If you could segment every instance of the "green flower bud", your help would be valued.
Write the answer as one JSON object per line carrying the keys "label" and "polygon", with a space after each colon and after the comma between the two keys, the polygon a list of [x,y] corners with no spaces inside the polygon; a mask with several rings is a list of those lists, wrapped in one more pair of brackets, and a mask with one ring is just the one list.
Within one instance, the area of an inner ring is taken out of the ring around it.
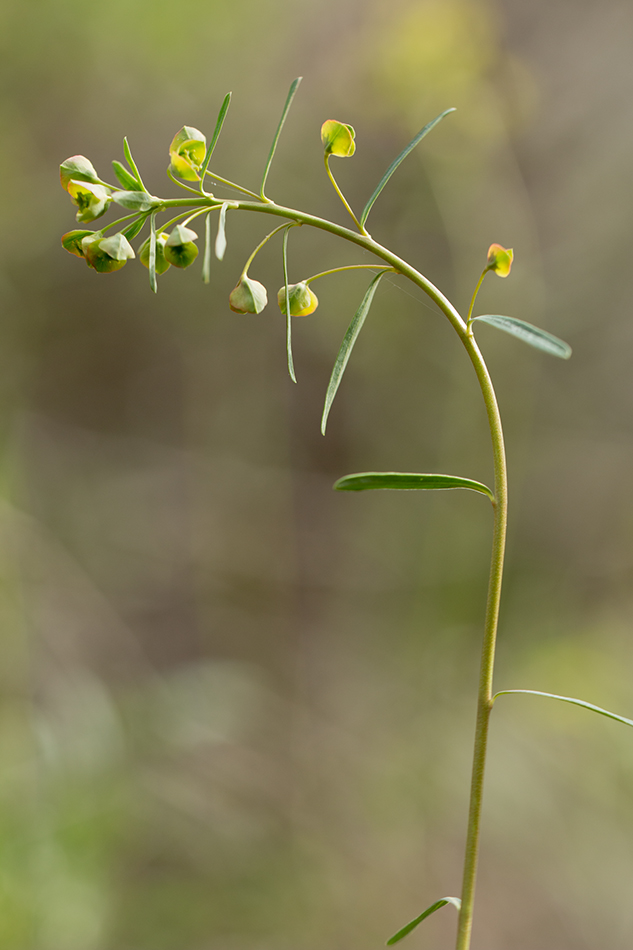
{"label": "green flower bud", "polygon": [[195,260],[198,255],[198,249],[193,242],[198,239],[198,235],[191,229],[182,225],[176,225],[167,239],[164,246],[164,255],[165,259],[168,263],[180,268],[188,267]]}
{"label": "green flower bud", "polygon": [[184,126],[173,139],[169,149],[170,159],[170,171],[182,179],[195,181],[199,180],[199,172],[204,161],[206,150],[206,136],[196,128]]}
{"label": "green flower bud", "polygon": [[126,237],[121,232],[109,237],[100,237],[97,232],[97,237],[91,236],[85,237],[82,242],[82,248],[88,265],[101,273],[108,273],[118,270],[124,266],[127,260],[136,257],[134,252]]}
{"label": "green flower bud", "polygon": [[267,306],[267,294],[266,289],[261,283],[246,276],[242,276],[237,286],[234,288],[229,297],[229,302],[231,310],[238,313],[259,313]]}
{"label": "green flower bud", "polygon": [[82,258],[84,257],[84,251],[82,247],[82,240],[88,236],[92,236],[95,232],[87,230],[74,230],[64,234],[61,240],[62,246],[70,253]]}
{"label": "green flower bud", "polygon": [[[166,260],[164,251],[166,242],[168,238],[168,234],[164,232],[156,235],[156,256],[155,267],[157,275],[161,275],[169,269],[170,263]],[[151,238],[148,237],[141,246],[138,253],[139,259],[144,266],[149,268],[149,259]]]}
{"label": "green flower bud", "polygon": [[491,270],[503,279],[509,275],[513,259],[513,249],[507,249],[498,244],[492,244],[488,250],[487,265],[487,270]]}
{"label": "green flower bud", "polygon": [[326,156],[330,154],[339,157],[351,157],[355,151],[355,131],[352,126],[340,122],[336,120],[328,120],[322,125],[321,132],[321,139],[325,150]]}
{"label": "green flower bud", "polygon": [[62,186],[67,191],[70,180],[81,181],[87,181],[96,184],[100,183],[96,170],[90,161],[85,157],[81,155],[77,155],[69,158],[60,165],[60,178]]}
{"label": "green flower bud", "polygon": [[98,184],[93,184],[89,182],[70,180],[67,186],[67,190],[73,202],[79,209],[75,217],[78,222],[89,222],[103,215],[106,211],[112,199],[106,188]]}
{"label": "green flower bud", "polygon": [[[318,306],[318,299],[314,293],[304,281],[299,283],[288,285],[288,289],[289,307],[291,316],[305,316],[313,313]],[[286,301],[285,286],[282,286],[278,293],[278,303],[282,313],[286,314]]]}

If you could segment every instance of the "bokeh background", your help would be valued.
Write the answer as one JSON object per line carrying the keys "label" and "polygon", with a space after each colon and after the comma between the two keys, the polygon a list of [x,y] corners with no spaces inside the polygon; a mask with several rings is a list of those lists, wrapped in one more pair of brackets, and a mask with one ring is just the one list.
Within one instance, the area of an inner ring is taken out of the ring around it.
{"label": "bokeh background", "polygon": [[[490,542],[490,506],[472,493],[336,495],[334,478],[363,469],[443,471],[491,480],[485,418],[471,368],[449,326],[427,301],[395,280],[383,281],[322,439],[318,429],[323,398],[337,346],[369,280],[361,271],[319,282],[320,310],[295,324],[296,387],[285,371],[284,326],[273,299],[282,280],[280,247],[271,241],[250,272],[270,289],[271,305],[258,317],[231,314],[227,299],[249,252],[267,230],[268,219],[229,213],[227,255],[203,287],[199,267],[166,273],[155,298],[138,260],[111,276],[97,275],[60,248],[60,234],[74,227],[74,210],[58,182],[57,165],[70,154],[85,153],[105,178],[126,134],[152,193],[176,195],[165,175],[168,143],[183,123],[211,132],[224,93],[234,99],[213,164],[219,174],[256,187],[289,83],[304,75],[268,183],[275,199],[348,223],[323,171],[319,127],[329,117],[355,125],[358,153],[334,167],[352,205],[361,208],[386,166],[420,127],[448,105],[459,108],[401,166],[371,213],[371,233],[415,264],[464,309],[491,241],[515,248],[512,278],[486,281],[479,312],[507,313],[544,326],[575,347],[570,363],[555,361],[486,326],[478,334],[497,383],[506,428],[512,488],[507,582],[502,611],[497,686],[560,691],[633,715],[633,386],[633,122],[633,8],[624,0],[265,0],[110,0],[1,0],[0,200],[0,944],[8,950],[348,950],[374,947],[434,899],[459,893],[478,661]],[[491,742],[474,948],[478,950],[626,950],[633,942],[633,732],[576,708],[527,697],[507,697],[496,707]],[[369,262],[360,251],[305,228],[290,233],[290,280],[342,263]],[[412,948],[452,947],[455,919],[448,907],[408,939]]]}

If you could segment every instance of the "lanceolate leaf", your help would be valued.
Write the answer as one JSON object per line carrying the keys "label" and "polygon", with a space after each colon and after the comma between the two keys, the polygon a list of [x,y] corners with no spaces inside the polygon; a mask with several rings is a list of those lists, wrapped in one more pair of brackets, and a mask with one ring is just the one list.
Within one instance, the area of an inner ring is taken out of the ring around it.
{"label": "lanceolate leaf", "polygon": [[491,490],[484,484],[474,480],[456,476],[440,474],[428,474],[385,472],[365,472],[344,476],[333,485],[334,489],[343,491],[358,491],[382,489],[405,490],[425,489],[429,490],[466,489],[486,494],[494,503],[494,496]]}
{"label": "lanceolate leaf", "polygon": [[143,214],[127,228],[123,232],[127,239],[131,240],[138,235],[144,226],[148,216],[147,213]]}
{"label": "lanceolate leaf", "polygon": [[439,909],[448,904],[452,904],[458,911],[461,909],[461,902],[459,898],[451,897],[445,897],[434,903],[421,914],[403,927],[386,942],[387,947],[393,945],[403,939],[425,919]]}
{"label": "lanceolate leaf", "polygon": [[390,178],[402,162],[416,146],[444,117],[456,109],[450,108],[443,112],[425,126],[412,140],[391,164],[386,171],[366,205],[362,213],[360,220],[361,225],[364,225],[373,205]]}
{"label": "lanceolate leaf", "polygon": [[143,190],[137,179],[127,171],[127,169],[119,162],[113,159],[112,164],[114,172],[119,182],[124,189],[132,191],[141,191]]}
{"label": "lanceolate leaf", "polygon": [[206,153],[200,173],[201,182],[204,182],[204,177],[223,126],[224,121],[230,104],[232,94],[228,92],[224,99],[218,115],[214,132]]}
{"label": "lanceolate leaf", "polygon": [[515,690],[504,690],[495,694],[493,701],[499,696],[513,694],[525,694],[541,696],[576,705],[587,709],[614,720],[628,725],[633,727],[633,720],[615,714],[609,711],[588,702],[574,698],[533,690],[528,690],[519,689]]}
{"label": "lanceolate leaf", "polygon": [[520,339],[526,343],[551,355],[564,359],[569,359],[572,353],[571,347],[561,339],[533,325],[518,319],[501,315],[482,315],[474,318],[472,322],[481,321],[504,331]]}
{"label": "lanceolate leaf", "polygon": [[322,434],[325,435],[328,416],[353,348],[367,316],[380,280],[386,270],[383,270],[374,277],[366,293],[348,328],[336,358],[328,386],[322,418],[321,429]]}
{"label": "lanceolate leaf", "polygon": [[293,382],[297,383],[294,367],[292,349],[292,334],[288,281],[287,258],[287,246],[290,226],[285,229],[283,236],[282,249],[282,256],[284,277],[285,297],[286,333],[286,338],[287,360],[289,374]]}
{"label": "lanceolate leaf", "polygon": [[156,264],[156,231],[155,212],[150,217],[150,231],[149,264],[149,276],[150,286],[154,293],[157,293]]}
{"label": "lanceolate leaf", "polygon": [[218,260],[223,260],[227,245],[226,234],[226,213],[229,202],[224,202],[221,206],[219,214],[218,229],[215,244],[215,254]]}
{"label": "lanceolate leaf", "polygon": [[205,222],[205,246],[202,271],[202,279],[205,284],[210,284],[211,252],[211,226],[210,213],[206,215]]}
{"label": "lanceolate leaf", "polygon": [[265,187],[268,175],[274,156],[279,138],[289,110],[298,87],[301,81],[302,77],[298,77],[291,84],[278,127],[274,137],[266,165],[262,181],[260,192],[263,201],[265,198]]}
{"label": "lanceolate leaf", "polygon": [[137,166],[132,156],[127,137],[124,137],[123,144],[124,142],[124,154],[130,168],[134,177],[140,186],[141,190],[148,191],[145,187]]}

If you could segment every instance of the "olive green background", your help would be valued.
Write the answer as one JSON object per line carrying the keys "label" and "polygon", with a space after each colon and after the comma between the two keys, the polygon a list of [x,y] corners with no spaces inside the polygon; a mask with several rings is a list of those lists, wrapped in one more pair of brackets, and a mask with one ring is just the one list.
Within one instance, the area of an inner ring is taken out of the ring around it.
{"label": "olive green background", "polygon": [[[356,127],[357,155],[331,164],[353,207],[360,210],[389,162],[424,123],[449,105],[458,107],[396,172],[368,219],[372,235],[412,262],[464,310],[492,241],[515,248],[510,279],[487,278],[477,309],[532,321],[571,342],[575,356],[564,364],[483,325],[477,333],[495,379],[507,432],[511,495],[507,582],[501,616],[497,688],[530,688],[570,694],[633,716],[633,385],[633,171],[633,8],[621,0],[393,0],[254,0],[128,1],[1,0],[0,203],[0,945],[11,950],[368,950],[443,894],[459,893],[491,519],[486,499],[469,492],[334,494],[336,477],[365,469],[446,472],[490,482],[492,466],[484,413],[471,368],[449,325],[423,296],[396,279],[383,280],[333,409],[326,439],[318,429],[333,356],[369,281],[366,272],[339,275],[314,285],[321,304],[313,316],[294,322],[297,387],[286,376],[283,322],[274,299],[282,278],[280,246],[271,240],[250,271],[267,286],[271,303],[259,316],[231,314],[227,297],[269,219],[228,212],[226,257],[204,287],[199,265],[162,276],[156,298],[138,260],[113,275],[98,275],[60,248],[60,235],[74,226],[74,209],[58,182],[57,165],[70,154],[86,154],[105,178],[126,134],[151,192],[168,197],[178,192],[165,175],[168,144],[183,123],[211,132],[224,93],[234,97],[213,164],[217,173],[257,188],[288,85],[303,76],[267,186],[275,200],[348,223],[323,171],[319,125],[333,117]],[[633,731],[579,709],[529,697],[503,697],[493,715],[474,950],[629,950],[633,937]],[[289,234],[290,280],[333,266],[371,260],[331,236],[300,228]],[[407,939],[411,948],[451,948],[456,918],[448,906]]]}

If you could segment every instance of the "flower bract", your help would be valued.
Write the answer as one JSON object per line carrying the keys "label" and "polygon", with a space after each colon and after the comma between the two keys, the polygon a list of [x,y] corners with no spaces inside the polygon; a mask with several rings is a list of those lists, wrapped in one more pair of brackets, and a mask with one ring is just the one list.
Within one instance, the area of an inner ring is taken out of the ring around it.
{"label": "flower bract", "polygon": [[[318,306],[318,299],[314,293],[304,281],[299,283],[288,285],[288,293],[290,316],[305,316],[313,313]],[[278,304],[282,313],[286,314],[286,298],[285,285],[278,290]]]}

